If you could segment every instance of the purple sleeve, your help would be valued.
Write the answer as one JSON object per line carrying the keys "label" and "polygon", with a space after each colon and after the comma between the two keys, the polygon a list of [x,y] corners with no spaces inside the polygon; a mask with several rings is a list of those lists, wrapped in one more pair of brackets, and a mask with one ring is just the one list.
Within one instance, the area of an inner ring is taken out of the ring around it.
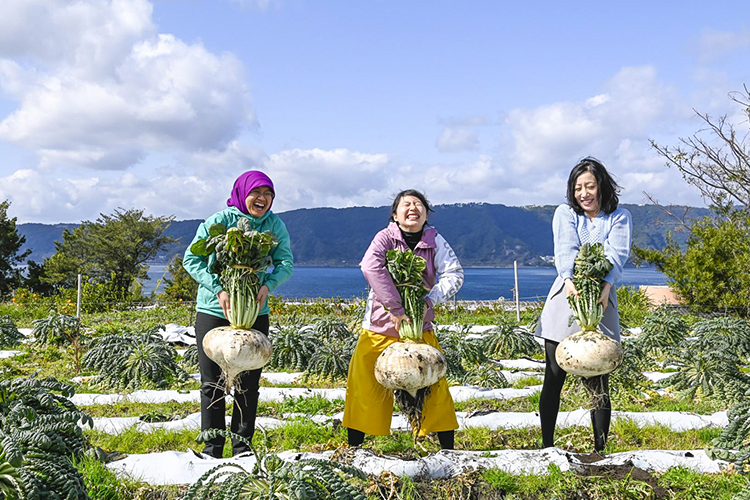
{"label": "purple sleeve", "polygon": [[385,266],[386,258],[386,252],[393,248],[389,238],[384,231],[380,231],[375,237],[368,248],[360,264],[363,275],[370,286],[377,300],[382,303],[388,312],[396,317],[405,314],[405,310],[402,305],[401,299],[392,279]]}

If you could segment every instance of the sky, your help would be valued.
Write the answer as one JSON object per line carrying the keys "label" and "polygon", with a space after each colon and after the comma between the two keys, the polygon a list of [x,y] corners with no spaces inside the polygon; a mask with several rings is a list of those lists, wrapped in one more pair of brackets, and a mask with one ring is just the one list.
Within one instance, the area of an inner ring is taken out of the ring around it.
{"label": "sky", "polygon": [[567,175],[580,158],[591,155],[601,159],[622,187],[623,203],[648,203],[647,193],[660,202],[704,206],[702,198],[649,144],[673,146],[703,127],[695,111],[727,119],[746,132],[748,116],[727,96],[750,82],[750,34],[744,1],[599,1],[285,0],[1,0],[0,5],[0,200],[10,200],[9,215],[19,222],[75,223],[120,209],[141,208],[149,215],[201,220],[224,207],[235,177],[249,169],[264,170],[275,182],[274,212],[317,207],[384,206],[402,189],[420,188],[434,204],[482,202],[519,206],[563,203]]}

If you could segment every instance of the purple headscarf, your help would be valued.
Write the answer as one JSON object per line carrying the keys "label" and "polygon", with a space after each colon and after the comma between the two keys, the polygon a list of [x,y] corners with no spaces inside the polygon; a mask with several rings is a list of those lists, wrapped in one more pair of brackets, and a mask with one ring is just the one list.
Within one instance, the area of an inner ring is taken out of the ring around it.
{"label": "purple headscarf", "polygon": [[[263,172],[255,170],[251,170],[242,174],[235,180],[230,197],[227,201],[227,206],[233,206],[239,209],[243,214],[249,214],[246,204],[246,199],[251,190],[263,186],[267,186],[275,193],[273,183],[269,177]],[[272,204],[273,199],[269,205],[269,210]]]}

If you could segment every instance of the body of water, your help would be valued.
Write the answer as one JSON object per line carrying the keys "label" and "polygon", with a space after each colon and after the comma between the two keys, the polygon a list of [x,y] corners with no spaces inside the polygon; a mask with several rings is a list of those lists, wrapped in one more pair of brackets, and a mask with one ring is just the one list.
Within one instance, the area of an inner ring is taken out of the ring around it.
{"label": "body of water", "polygon": [[[273,293],[288,298],[302,298],[333,297],[350,298],[367,296],[367,284],[359,268],[353,267],[295,267],[292,277]],[[463,288],[457,293],[460,300],[495,300],[501,297],[509,300],[513,299],[514,273],[513,268],[466,268]],[[555,268],[518,268],[520,300],[535,300],[546,297],[556,275]],[[625,268],[621,284],[637,286],[642,285],[666,285],[666,277],[654,268]],[[151,293],[164,275],[166,266],[160,265],[152,265],[149,272],[150,280],[144,283],[144,290],[147,295]]]}

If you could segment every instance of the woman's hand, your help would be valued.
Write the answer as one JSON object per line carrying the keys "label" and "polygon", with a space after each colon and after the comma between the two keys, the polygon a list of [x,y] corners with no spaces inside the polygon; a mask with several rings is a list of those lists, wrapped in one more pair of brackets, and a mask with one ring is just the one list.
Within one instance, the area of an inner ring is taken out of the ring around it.
{"label": "woman's hand", "polygon": [[220,306],[223,311],[224,315],[227,320],[229,319],[230,307],[230,301],[228,293],[222,289],[217,295],[218,301]]}
{"label": "woman's hand", "polygon": [[393,323],[394,324],[397,331],[400,329],[400,324],[401,326],[402,321],[406,321],[411,324],[411,321],[409,317],[405,314],[398,316],[396,316],[392,314],[390,314],[390,318]]}
{"label": "woman's hand", "polygon": [[574,283],[572,279],[568,278],[564,280],[564,282],[566,293],[566,297],[573,295],[580,297],[580,295],[576,288]]}
{"label": "woman's hand", "polygon": [[266,285],[262,285],[260,288],[256,298],[257,303],[261,305],[261,308],[264,303],[269,293],[269,289]]}
{"label": "woman's hand", "polygon": [[605,281],[602,290],[598,303],[601,303],[603,308],[602,311],[605,311],[608,305],[608,301],[611,288],[611,283]]}

